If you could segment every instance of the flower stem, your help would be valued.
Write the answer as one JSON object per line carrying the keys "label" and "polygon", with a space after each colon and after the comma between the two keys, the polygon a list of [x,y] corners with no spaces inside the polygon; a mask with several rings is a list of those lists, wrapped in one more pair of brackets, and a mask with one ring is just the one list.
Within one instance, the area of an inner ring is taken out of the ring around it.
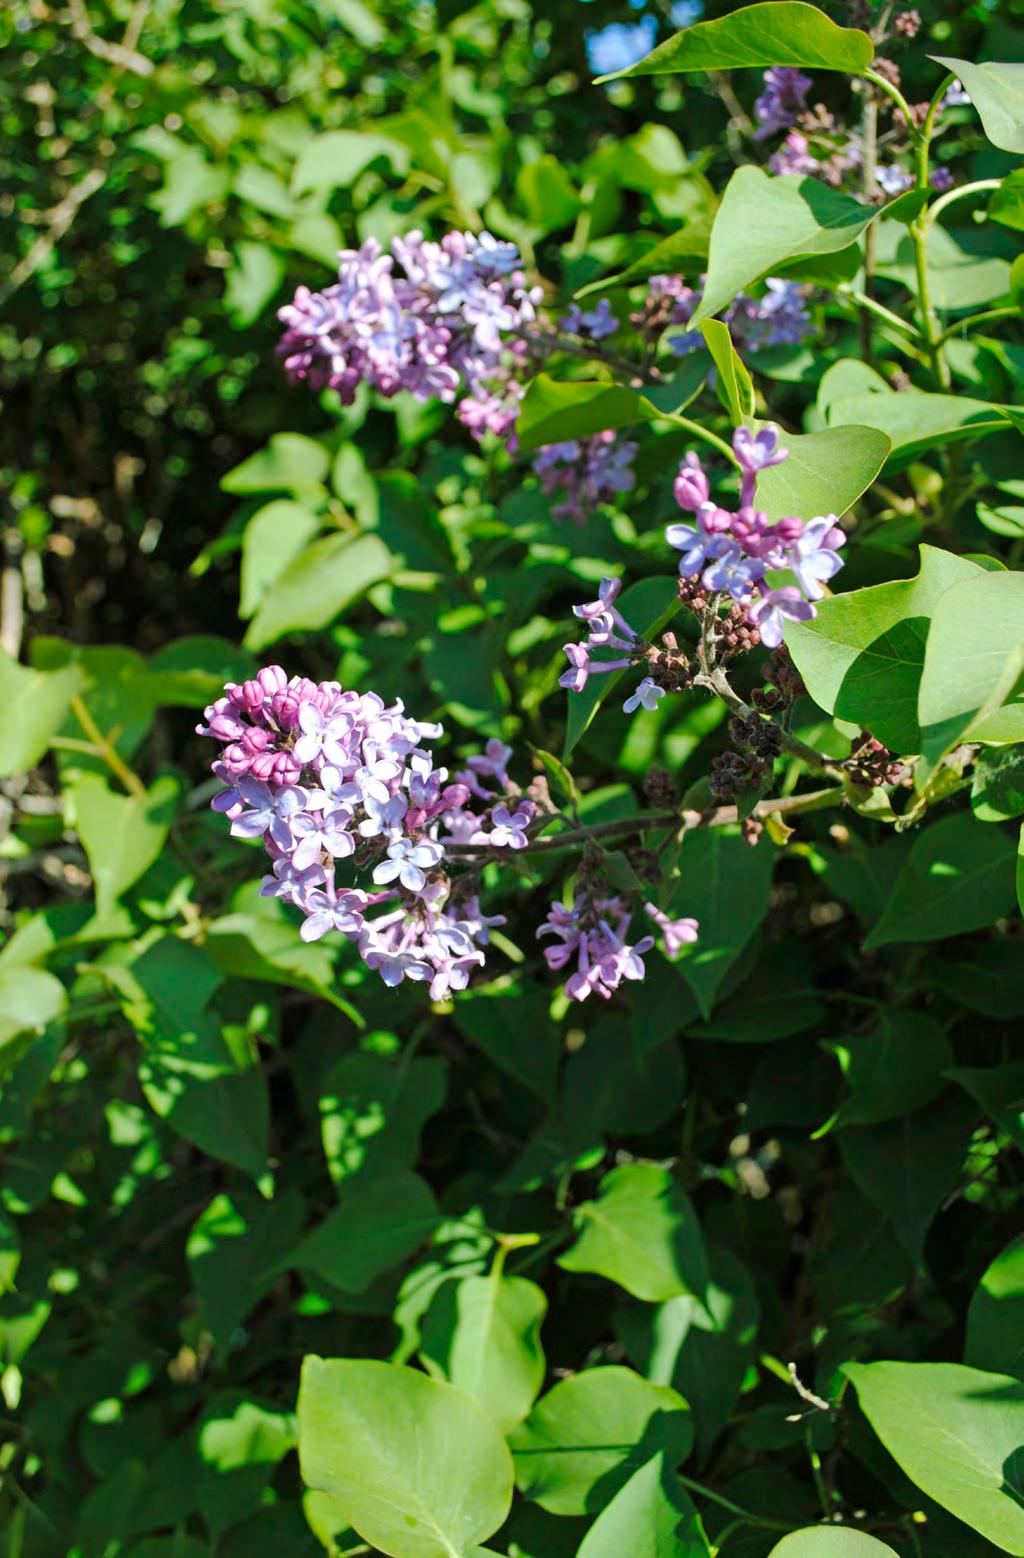
{"label": "flower stem", "polygon": [[110,770],[130,793],[141,799],[147,798],[147,790],[142,781],[124,761],[108,737],[103,735],[80,695],[76,694],[70,699],[70,708],[81,727]]}
{"label": "flower stem", "polygon": [[1016,305],[1004,305],[986,310],[960,320],[943,330],[939,338],[940,344],[980,325],[1002,319],[1015,318],[1019,319],[1023,317],[1021,307]]}
{"label": "flower stem", "polygon": [[882,93],[890,98],[902,112],[907,127],[912,139],[918,140],[921,134],[915,128],[912,110],[900,90],[889,82],[883,77],[870,70],[865,70],[862,74],[862,79],[868,81]]}
{"label": "flower stem", "polygon": [[948,191],[933,202],[929,208],[927,214],[929,225],[933,225],[943,211],[955,203],[966,198],[972,198],[978,194],[999,188],[1001,180],[991,178],[978,180]]}
{"label": "flower stem", "polygon": [[[846,777],[843,769],[808,745],[781,726],[777,726],[780,733],[783,748],[815,770],[829,775],[841,781]],[[761,717],[734,691],[720,666],[709,670],[697,679],[708,686],[736,713],[746,717]]]}

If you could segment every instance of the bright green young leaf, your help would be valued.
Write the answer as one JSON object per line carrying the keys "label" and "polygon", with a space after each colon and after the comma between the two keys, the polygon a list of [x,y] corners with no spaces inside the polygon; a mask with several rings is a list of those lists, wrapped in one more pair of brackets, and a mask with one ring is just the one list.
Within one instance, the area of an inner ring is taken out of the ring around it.
{"label": "bright green young leaf", "polygon": [[116,794],[98,774],[80,773],[72,791],[75,825],[89,862],[95,885],[97,909],[101,916],[110,911],[118,898],[143,875],[161,853],[177,808],[180,791],[179,780],[168,774],[157,779],[144,796]]}
{"label": "bright green young leaf", "polygon": [[224,303],[225,309],[238,326],[247,326],[259,317],[270,303],[282,282],[285,270],[285,262],[279,254],[265,244],[242,240],[235,246],[234,261],[226,276]]}
{"label": "bright green young leaf", "polygon": [[247,523],[242,545],[241,579],[239,615],[243,620],[252,617],[269,589],[288,565],[298,556],[320,528],[321,521],[315,513],[304,505],[287,499],[276,499],[258,509]]}
{"label": "bright green young leaf", "polygon": [[906,755],[920,750],[921,733],[917,721],[917,701],[930,617],[942,594],[956,582],[979,574],[978,565],[956,555],[923,545],[919,575],[912,580],[892,582],[838,595],[819,602],[817,617],[808,623],[791,624],[787,629],[786,642],[811,697],[823,710],[866,728],[893,751]]}
{"label": "bright green young leaf", "polygon": [[776,850],[765,837],[753,850],[744,842],[738,828],[729,825],[687,830],[679,856],[680,881],[670,907],[671,915],[696,917],[700,928],[697,942],[684,948],[675,966],[696,997],[703,1017],[710,1018],[719,991],[728,973],[761,924],[767,906]]}
{"label": "bright green young leaf", "polygon": [[951,57],[931,56],[960,79],[979,115],[988,139],[1002,149],[1019,155],[1024,154],[1024,63],[974,62]]}
{"label": "bright green young leaf", "polygon": [[784,445],[789,451],[788,459],[762,472],[757,483],[757,504],[773,521],[789,515],[807,520],[831,513],[840,518],[870,486],[883,467],[890,453],[890,439],[873,427],[845,426],[828,428],[811,434],[785,434]]}
{"label": "bright green young leaf", "polygon": [[856,1388],[861,1407],[882,1443],[915,1485],[998,1548],[1019,1558],[1024,1552],[1024,1471],[1019,1450],[1024,1443],[1024,1385],[1006,1376],[946,1363],[845,1363],[844,1370]]}
{"label": "bright green young leaf", "polygon": [[317,440],[296,433],[279,433],[273,435],[266,446],[227,473],[221,480],[221,488],[226,492],[243,495],[287,491],[299,494],[305,489],[320,487],[326,477],[330,463],[329,453],[323,444]]}
{"label": "bright green young leaf", "polygon": [[928,1228],[958,1178],[977,1119],[975,1108],[952,1090],[924,1109],[874,1126],[861,1126],[840,1132],[840,1148],[846,1167],[864,1198],[887,1217],[908,1254],[919,1263]]}
{"label": "bright green young leaf", "polygon": [[1009,701],[1024,671],[1024,574],[1008,573],[983,573],[952,586],[940,599],[933,610],[919,692],[918,715],[922,733],[922,752],[934,765],[946,750],[966,739]]}
{"label": "bright green young leaf", "polygon": [[66,992],[60,980],[44,970],[26,967],[12,966],[0,968],[0,1076],[20,1054],[23,1045],[14,1046],[13,1042],[19,1035],[41,1031],[45,1026],[63,1013],[67,1004]]}
{"label": "bright green young leaf", "polygon": [[755,400],[753,386],[749,372],[733,346],[728,326],[718,320],[710,319],[703,322],[700,328],[717,370],[717,392],[730,416],[733,426],[738,427],[753,415]]}
{"label": "bright green young leaf", "polygon": [[588,1368],[555,1386],[540,1399],[527,1421],[509,1437],[515,1461],[516,1484],[523,1496],[556,1515],[592,1514],[605,1507],[639,1467],[663,1451],[674,1466],[685,1459],[693,1445],[693,1423],[686,1401],[673,1390],[648,1383],[630,1369],[617,1366]]}
{"label": "bright green young leaf", "polygon": [[444,1283],[437,1291],[423,1323],[421,1353],[448,1381],[462,1389],[483,1407],[504,1434],[527,1417],[544,1380],[545,1360],[538,1333],[548,1307],[544,1290],[525,1278],[503,1275],[499,1269],[487,1276],[468,1276],[457,1282]]}
{"label": "bright green young leaf", "polygon": [[782,1539],[771,1551],[768,1558],[899,1558],[894,1549],[884,1542],[864,1532],[819,1525],[794,1532]]}
{"label": "bright green young leaf", "polygon": [[665,1170],[652,1163],[632,1163],[613,1169],[601,1182],[597,1200],[583,1202],[575,1211],[578,1240],[558,1261],[565,1270],[594,1273],[615,1282],[640,1299],[658,1303],[683,1293],[705,1294],[708,1276],[707,1256],[700,1227],[688,1196]]}
{"label": "bright green young leaf", "polygon": [[964,1363],[972,1367],[1024,1379],[1024,1235],[1009,1243],[991,1263],[982,1276],[968,1308]]}
{"label": "bright green young leaf", "polygon": [[[676,579],[672,577],[656,577],[638,581],[625,589],[617,603],[619,610],[641,637],[653,642],[679,610]],[[622,670],[592,676],[580,693],[569,692],[563,760],[567,760],[604,701],[620,684],[626,673]],[[642,670],[638,667],[635,674],[638,680]]]}
{"label": "bright green young leaf", "polygon": [[339,1189],[339,1205],[303,1239],[286,1264],[313,1273],[345,1293],[363,1293],[375,1278],[401,1264],[427,1237],[440,1220],[432,1194],[420,1176],[407,1171],[352,1178]]}
{"label": "bright green young leaf", "polygon": [[723,17],[691,26],[665,41],[636,64],[597,80],[604,81],[636,76],[785,65],[858,74],[870,64],[875,50],[866,32],[837,26],[822,11],[799,0],[773,0],[743,7]]}
{"label": "bright green young leaf", "polygon": [[70,664],[61,669],[50,671],[31,670],[18,664],[4,651],[0,649],[0,698],[6,715],[0,743],[0,777],[8,777],[31,769],[44,755],[50,741],[64,721],[71,698],[81,688],[84,678],[78,665]]}
{"label": "bright green young leaf", "polygon": [[663,1558],[709,1558],[710,1551],[700,1518],[691,1498],[662,1452],[639,1467],[593,1523],[578,1551],[578,1558]]}
{"label": "bright green young leaf", "polygon": [[[799,259],[832,254],[850,247],[874,218],[872,209],[827,187],[814,178],[799,176],[771,177],[751,164],[738,168],[727,185],[712,228],[707,273],[702,299],[690,327],[719,313],[752,284]],[[773,12],[788,0],[775,0],[767,9]],[[749,16],[749,8],[734,15]]]}
{"label": "bright green young leaf", "polygon": [[998,829],[979,825],[968,811],[961,811],[928,823],[916,839],[892,890],[882,917],[864,944],[867,949],[898,943],[936,940],[986,927],[1011,911],[1014,901],[1014,842]]}
{"label": "bright green young leaf", "polygon": [[391,572],[392,556],[381,540],[373,534],[354,535],[343,533],[325,537],[302,550],[269,587],[243,640],[247,647],[260,650],[290,632],[312,630],[330,625],[345,609]]}
{"label": "bright green young leaf", "polygon": [[975,511],[976,517],[983,526],[995,534],[1017,540],[1024,538],[1024,506],[1000,504],[998,508],[982,503],[977,503]]}
{"label": "bright green young leaf", "polygon": [[378,157],[385,157],[397,174],[404,174],[410,164],[410,150],[395,138],[375,129],[343,130],[329,130],[307,141],[296,160],[292,177],[292,186],[295,194],[349,188],[358,176]]}
{"label": "bright green young leaf", "polygon": [[487,1414],[463,1391],[403,1366],[368,1360],[308,1358],[303,1363],[298,1405],[300,1469],[307,1487],[328,1494],[359,1537],[391,1558],[466,1558],[504,1522],[512,1500],[513,1464],[503,1439]]}

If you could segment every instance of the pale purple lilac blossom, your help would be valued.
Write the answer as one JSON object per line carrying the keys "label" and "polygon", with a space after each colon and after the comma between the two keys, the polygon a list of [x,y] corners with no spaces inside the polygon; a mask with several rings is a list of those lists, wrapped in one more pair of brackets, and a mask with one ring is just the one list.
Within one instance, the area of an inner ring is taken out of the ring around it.
{"label": "pale purple lilac blossom", "polygon": [[[363,961],[391,986],[407,979],[428,982],[433,999],[465,987],[501,917],[483,915],[477,898],[457,902],[446,862],[446,844],[478,835],[494,848],[523,848],[536,811],[533,802],[519,798],[509,804],[507,765],[512,750],[493,740],[455,780],[435,764],[428,743],[443,734],[440,725],[407,718],[400,700],[389,706],[376,694],[345,691],[335,682],[314,683],[269,665],[248,683],[227,685],[223,696],[207,709],[198,733],[215,738],[223,748],[212,770],[227,787],[212,802],[214,809],[226,815],[236,836],[261,839],[272,866],[260,890],[295,906],[302,913],[301,938],[311,942],[335,930],[357,945]],[[368,885],[339,884],[335,875],[338,861],[369,877]]]}
{"label": "pale purple lilac blossom", "polygon": [[517,247],[490,235],[454,231],[436,244],[417,232],[392,239],[390,254],[371,238],[358,249],[340,252],[338,282],[318,293],[302,287],[278,316],[287,329],[278,349],[289,377],[336,390],[347,405],[363,381],[388,398],[404,390],[421,399],[438,398],[451,403],[462,392],[466,393],[458,415],[478,438],[489,429],[508,437],[518,414],[526,349],[523,331],[535,321],[541,290],[527,287]]}
{"label": "pale purple lilac blossom", "polygon": [[[764,295],[756,299],[741,292],[720,317],[729,328],[734,346],[741,355],[777,345],[801,343],[815,328],[806,307],[810,288],[781,278],[766,278]],[[678,357],[705,346],[703,335],[697,329],[671,333],[674,325],[687,324],[699,306],[703,292],[704,276],[697,287],[690,287],[681,277],[656,276],[649,282],[649,297],[656,305],[670,299],[672,306],[665,334],[665,344]]]}
{"label": "pale purple lilac blossom", "polygon": [[631,945],[627,939],[632,916],[619,896],[590,901],[581,893],[570,910],[560,903],[552,903],[547,917],[537,933],[538,938],[555,937],[554,944],[544,948],[544,956],[550,970],[560,972],[574,961],[576,967],[564,983],[565,995],[582,1003],[592,992],[607,1000],[623,981],[642,980],[645,975],[643,957],[654,946],[654,938],[648,935]]}
{"label": "pale purple lilac blossom", "polygon": [[633,440],[617,439],[613,430],[605,430],[587,438],[543,446],[534,456],[533,466],[543,492],[549,496],[562,492],[562,499],[551,509],[554,518],[581,524],[600,504],[612,501],[618,495],[632,490],[636,480],[631,465],[638,446]]}

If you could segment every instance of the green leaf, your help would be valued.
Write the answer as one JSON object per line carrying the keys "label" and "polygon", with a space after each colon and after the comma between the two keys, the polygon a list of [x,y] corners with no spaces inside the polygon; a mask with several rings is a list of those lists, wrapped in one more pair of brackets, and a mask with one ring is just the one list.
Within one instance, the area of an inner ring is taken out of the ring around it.
{"label": "green leaf", "polygon": [[1024,170],[1018,169],[1004,177],[1000,187],[991,194],[987,210],[988,217],[1008,227],[1018,231],[1024,231]]}
{"label": "green leaf", "polygon": [[70,701],[83,685],[84,677],[78,664],[70,664],[61,669],[50,671],[31,670],[20,665],[4,651],[0,649],[0,700],[5,711],[5,725],[0,750],[0,778],[22,773],[35,766],[44,755],[51,739],[59,730],[67,714]]}
{"label": "green leaf", "polygon": [[88,859],[95,886],[97,910],[101,917],[110,912],[119,897],[143,875],[161,853],[177,808],[180,791],[179,780],[168,774],[157,779],[144,796],[116,794],[97,774],[80,773],[70,791],[74,812],[75,826]]}
{"label": "green leaf", "polygon": [[863,1532],[852,1530],[831,1528],[819,1525],[791,1533],[772,1548],[768,1558],[887,1558],[899,1558],[894,1549],[880,1540]]}
{"label": "green leaf", "polygon": [[1024,574],[1006,573],[983,573],[952,586],[939,600],[932,614],[919,693],[918,716],[922,732],[922,752],[933,765],[951,747],[968,738],[1010,699],[1024,669]]}
{"label": "green leaf", "polygon": [[292,177],[292,186],[295,193],[303,194],[313,190],[326,192],[337,188],[346,189],[377,157],[384,157],[399,176],[407,172],[411,159],[410,150],[394,137],[375,130],[364,131],[352,130],[331,130],[307,140],[297,157]]}
{"label": "green leaf", "polygon": [[21,1258],[21,1241],[16,1224],[2,1212],[0,1212],[0,1296],[12,1290]]}
{"label": "green leaf", "polygon": [[556,1515],[575,1515],[595,1512],[607,1506],[638,1468],[664,1451],[674,1466],[686,1458],[693,1444],[693,1425],[686,1401],[673,1390],[650,1384],[631,1370],[614,1365],[587,1369],[558,1384],[542,1397],[525,1423],[513,1432],[509,1442],[515,1459],[516,1484],[523,1496]]}
{"label": "green leaf", "polygon": [[697,1511],[686,1489],[670,1467],[663,1452],[654,1456],[634,1473],[592,1525],[578,1550],[577,1558],[661,1558],[709,1558],[710,1549]]}
{"label": "green leaf", "polygon": [[597,1199],[583,1203],[574,1212],[579,1239],[559,1260],[559,1265],[569,1271],[594,1273],[615,1282],[635,1296],[649,1302],[660,1302],[683,1293],[704,1294],[708,1277],[707,1257],[700,1227],[688,1196],[665,1170],[652,1163],[636,1163],[619,1166],[602,1179]]}
{"label": "green leaf", "polygon": [[803,435],[785,435],[784,443],[789,452],[789,459],[760,473],[757,485],[757,503],[772,520],[793,516],[808,519],[831,514],[841,517],[870,486],[885,464],[891,447],[888,437],[874,428],[859,426],[843,426]]}
{"label": "green leaf", "polygon": [[423,1323],[421,1353],[450,1382],[474,1398],[505,1434],[527,1416],[544,1380],[545,1360],[538,1333],[547,1310],[547,1300],[542,1288],[522,1277],[504,1276],[498,1268],[486,1277],[473,1275],[440,1286]]}
{"label": "green leaf", "polygon": [[971,797],[972,811],[979,821],[999,823],[1024,814],[1024,742],[1013,745],[980,750],[974,764]]}
{"label": "green leaf", "polygon": [[883,1014],[877,1027],[828,1044],[838,1059],[851,1094],[841,1105],[835,1123],[839,1127],[874,1124],[908,1114],[932,1101],[943,1088],[943,1073],[953,1060],[952,1048],[940,1023],[923,1013],[901,1011]]}
{"label": "green leaf", "polygon": [[280,1265],[300,1234],[305,1213],[303,1199],[293,1190],[269,1202],[251,1192],[230,1196],[223,1192],[214,1197],[192,1226],[185,1249],[203,1322],[219,1348],[227,1348],[238,1327],[276,1281]]}
{"label": "green leaf", "polygon": [[[655,577],[638,581],[624,590],[617,604],[622,615],[642,637],[652,642],[679,610],[677,583],[675,577]],[[626,673],[622,670],[591,676],[581,693],[569,692],[563,760],[568,758],[594,718],[601,704],[619,684]],[[639,678],[642,669],[638,666],[634,674]]]}
{"label": "green leaf", "polygon": [[541,233],[550,233],[574,221],[580,209],[580,198],[561,162],[549,153],[522,165],[516,181],[516,192],[529,219]]}
{"label": "green leaf", "polygon": [[13,1040],[20,1035],[41,1032],[45,1026],[63,1013],[67,1005],[67,996],[63,985],[55,976],[40,969],[13,966],[0,968],[0,1077],[20,1055],[24,1045],[14,1045]]}
{"label": "green leaf", "polygon": [[244,639],[247,648],[262,649],[288,633],[299,630],[306,631],[329,626],[350,605],[364,595],[371,586],[389,575],[392,565],[391,553],[376,535],[335,534],[322,539],[305,548],[278,577],[264,597]]}
{"label": "green leaf", "polygon": [[281,284],[286,269],[283,257],[265,244],[242,240],[235,246],[233,264],[226,274],[224,302],[225,309],[237,326],[247,326],[257,319],[264,311]]}
{"label": "green leaf", "polygon": [[440,1218],[431,1191],[419,1176],[410,1172],[396,1172],[363,1179],[358,1175],[339,1188],[339,1205],[305,1237],[288,1259],[287,1266],[310,1271],[345,1293],[363,1293],[377,1277],[405,1261],[437,1225]]}
{"label": "green leaf", "polygon": [[427,1120],[443,1106],[447,1082],[447,1070],[440,1058],[397,1060],[379,1054],[357,1051],[341,1057],[328,1071],[320,1085],[319,1105],[321,1136],[331,1178],[338,1185],[358,1174],[377,1174],[412,1168],[418,1156],[421,1131]]}
{"label": "green leaf", "polygon": [[997,509],[983,503],[977,503],[975,511],[976,517],[982,525],[993,533],[1016,540],[1024,538],[1024,505],[1000,505]]}
{"label": "green leaf", "polygon": [[717,392],[729,414],[734,427],[742,426],[746,419],[753,416],[755,401],[753,386],[748,370],[735,350],[727,325],[717,320],[705,320],[700,328],[717,370]]}
{"label": "green leaf", "polygon": [[321,520],[307,506],[285,499],[278,499],[262,506],[247,523],[242,543],[241,582],[238,614],[243,620],[252,617],[269,589],[288,565],[298,556],[320,528]]}
{"label": "green leaf", "polygon": [[863,1196],[887,1217],[910,1257],[919,1263],[927,1230],[960,1172],[976,1120],[976,1109],[952,1090],[930,1106],[915,1113],[872,1126],[863,1126],[841,1132],[839,1140],[844,1163]]}
{"label": "green leaf", "polygon": [[1024,1379],[1024,1235],[1009,1244],[991,1263],[982,1276],[968,1308],[964,1363],[972,1367]]}
{"label": "green leaf", "polygon": [[293,432],[272,435],[267,445],[227,473],[221,480],[221,489],[229,493],[245,495],[281,491],[301,492],[305,489],[320,487],[326,477],[330,463],[329,453],[320,441]]}
{"label": "green leaf", "polygon": [[[710,240],[710,219],[698,218],[688,222],[680,231],[653,244],[643,255],[616,274],[592,282],[576,291],[575,297],[580,301],[613,288],[628,286],[656,275],[682,275],[705,268]],[[650,235],[642,235],[648,243]]]}
{"label": "green leaf", "polygon": [[738,828],[729,825],[688,830],[684,836],[678,862],[680,880],[669,911],[673,917],[692,916],[699,921],[698,941],[684,948],[675,965],[697,999],[703,1018],[710,1018],[719,991],[726,976],[759,927],[766,913],[776,849],[763,838],[754,849],[745,843]]}
{"label": "green leaf", "polygon": [[[877,213],[848,196],[835,192],[814,178],[793,175],[774,178],[750,164],[736,170],[727,185],[711,231],[707,275],[701,302],[690,322],[692,326],[719,313],[752,284],[799,259],[829,255],[851,247]],[[773,13],[789,0],[775,0],[766,9]],[[750,7],[734,14],[738,18],[750,16]]]}
{"label": "green leaf", "polygon": [[[1004,1065],[970,1068],[952,1068],[945,1072],[946,1077],[961,1085],[999,1128],[1024,1152],[1024,1061],[1011,1061]],[[984,970],[971,971],[974,979],[984,978]]]}
{"label": "green leaf", "polygon": [[1024,1386],[1006,1376],[946,1363],[845,1363],[844,1370],[856,1388],[860,1405],[882,1443],[915,1485],[1005,1553],[1024,1555],[1024,1488],[1019,1450],[1024,1441]]}
{"label": "green leaf", "polygon": [[1024,154],[1024,64],[992,62],[975,63],[953,57],[931,56],[960,79],[980,117],[987,137],[996,146],[1019,155]]}
{"label": "green leaf", "polygon": [[812,622],[790,624],[785,640],[811,697],[824,711],[867,728],[889,748],[902,755],[920,751],[921,735],[917,720],[917,705],[929,619],[942,594],[955,583],[979,573],[978,565],[950,553],[922,545],[920,571],[915,579],[878,585],[822,600]]}
{"label": "green leaf", "polygon": [[859,74],[870,64],[875,52],[868,33],[835,25],[821,10],[797,0],[773,0],[769,3],[752,4],[716,20],[696,24],[666,40],[636,64],[612,74],[597,78],[599,82],[636,76],[786,65]]}
{"label": "green leaf", "polygon": [[1014,842],[1000,831],[978,824],[967,811],[943,817],[927,826],[916,840],[892,890],[882,917],[863,945],[868,949],[899,943],[936,940],[986,927],[1012,910],[1014,899]]}
{"label": "green leaf", "polygon": [[908,390],[885,393],[872,392],[839,397],[829,404],[828,419],[831,426],[859,425],[876,429],[888,437],[893,445],[889,463],[894,468],[906,464],[928,450],[965,439],[1001,431],[1010,424],[1005,409],[987,402],[968,397]]}
{"label": "green leaf", "polygon": [[512,1499],[513,1467],[507,1447],[488,1415],[463,1391],[401,1366],[369,1360],[326,1360],[310,1355],[303,1363],[298,1405],[300,1468],[306,1486],[329,1495],[359,1537],[392,1558],[466,1558],[504,1522]]}
{"label": "green leaf", "polygon": [[589,437],[596,432],[662,419],[671,421],[670,406],[660,409],[647,394],[605,381],[582,381],[558,382],[542,372],[529,382],[517,424],[520,452],[526,453],[552,443]]}

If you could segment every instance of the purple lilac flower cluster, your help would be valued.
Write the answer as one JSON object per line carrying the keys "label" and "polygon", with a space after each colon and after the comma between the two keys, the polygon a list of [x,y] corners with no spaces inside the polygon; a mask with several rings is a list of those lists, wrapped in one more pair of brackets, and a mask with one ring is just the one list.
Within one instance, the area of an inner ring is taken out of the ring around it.
{"label": "purple lilac flower cluster", "polygon": [[[576,967],[566,980],[564,988],[567,997],[583,1002],[592,992],[607,1000],[623,981],[642,980],[645,976],[644,955],[654,947],[655,938],[648,934],[631,944],[628,938],[632,916],[621,895],[599,898],[585,889],[577,893],[571,909],[555,901],[537,934],[539,938],[554,937],[553,943],[543,949],[549,969],[558,973],[574,962]],[[673,920],[649,902],[643,907],[662,934],[665,953],[673,959],[685,944],[698,940],[698,921],[688,918]]]}
{"label": "purple lilac flower cluster", "polygon": [[436,244],[417,232],[392,239],[390,254],[373,238],[357,249],[340,252],[338,282],[318,293],[300,286],[293,301],[278,313],[287,330],[278,348],[290,378],[336,389],[345,403],[351,402],[360,383],[366,382],[387,397],[404,390],[423,400],[436,396],[449,403],[465,390],[458,415],[478,438],[488,429],[507,437],[515,424],[522,392],[520,381],[527,348],[521,332],[535,321],[541,290],[527,287],[517,247],[490,235],[454,231]]}
{"label": "purple lilac flower cluster", "polygon": [[[741,426],[733,434],[733,450],[742,475],[739,510],[730,513],[711,500],[708,478],[697,455],[689,453],[675,481],[674,494],[680,507],[696,516],[696,524],[673,524],[666,528],[666,541],[681,553],[679,571],[684,578],[699,577],[707,590],[728,595],[746,611],[763,644],[774,649],[783,641],[785,620],[805,621],[815,616],[814,602],[825,594],[824,586],[843,566],[838,550],[846,540],[834,514],[805,522],[793,516],[773,522],[755,506],[758,473],[786,460],[789,452],[780,446],[777,428],[768,424],[755,435]],[[769,574],[789,573],[797,583],[772,586]]]}
{"label": "purple lilac flower cluster", "polygon": [[[728,326],[734,345],[739,353],[753,353],[770,346],[801,343],[814,329],[806,305],[810,288],[778,278],[766,278],[764,295],[757,300],[741,292],[721,317]],[[669,332],[672,326],[687,324],[699,306],[703,293],[704,276],[697,287],[691,287],[679,276],[654,276],[649,283],[649,298],[654,306],[668,313],[665,342],[674,355],[681,356],[704,346],[703,336],[697,331]]]}
{"label": "purple lilac flower cluster", "polygon": [[753,138],[760,140],[791,126],[805,105],[807,94],[814,82],[796,67],[770,67],[763,75],[763,91],[756,101],[754,111],[758,126]]}
{"label": "purple lilac flower cluster", "polygon": [[605,430],[588,438],[543,446],[533,458],[533,468],[545,493],[551,495],[561,491],[563,499],[551,509],[554,518],[582,524],[588,513],[602,503],[612,501],[616,495],[632,490],[635,484],[632,462],[638,447],[635,441],[617,438],[613,430]]}
{"label": "purple lilac flower cluster", "polygon": [[[843,566],[839,551],[846,539],[833,514],[805,522],[793,516],[773,522],[755,506],[758,474],[788,458],[774,426],[765,426],[756,435],[741,427],[733,434],[733,448],[742,477],[739,507],[732,513],[711,500],[709,480],[698,457],[692,451],[686,457],[673,486],[679,507],[697,516],[694,524],[673,523],[665,531],[667,543],[680,552],[679,573],[684,579],[697,580],[711,595],[730,598],[767,648],[782,644],[786,621],[807,621],[815,615],[814,602],[823,597],[826,583]],[[587,625],[587,639],[562,646],[569,664],[559,683],[570,692],[582,692],[590,677],[645,663],[657,672],[662,661],[618,609],[621,579],[603,579],[596,599],[573,608],[575,616]],[[667,689],[656,676],[646,675],[623,706],[625,712],[655,708]],[[787,573],[796,583],[775,583],[770,576]]]}
{"label": "purple lilac flower cluster", "polygon": [[[227,786],[211,804],[229,819],[233,836],[261,840],[272,865],[259,890],[298,907],[303,917],[300,935],[309,942],[336,930],[355,944],[363,961],[393,987],[406,979],[428,982],[434,999],[465,987],[472,971],[483,963],[491,928],[504,920],[483,914],[477,896],[458,897],[445,862],[446,843],[466,840],[496,848],[522,849],[535,811],[532,801],[511,800],[507,764],[512,750],[494,741],[450,782],[447,769],[435,766],[429,743],[442,735],[442,726],[407,718],[400,700],[389,706],[375,693],[345,690],[336,682],[315,683],[271,665],[243,684],[228,684],[222,697],[206,709],[198,732],[223,744],[212,771]],[[336,880],[339,861],[370,880],[367,886],[343,885]]]}

